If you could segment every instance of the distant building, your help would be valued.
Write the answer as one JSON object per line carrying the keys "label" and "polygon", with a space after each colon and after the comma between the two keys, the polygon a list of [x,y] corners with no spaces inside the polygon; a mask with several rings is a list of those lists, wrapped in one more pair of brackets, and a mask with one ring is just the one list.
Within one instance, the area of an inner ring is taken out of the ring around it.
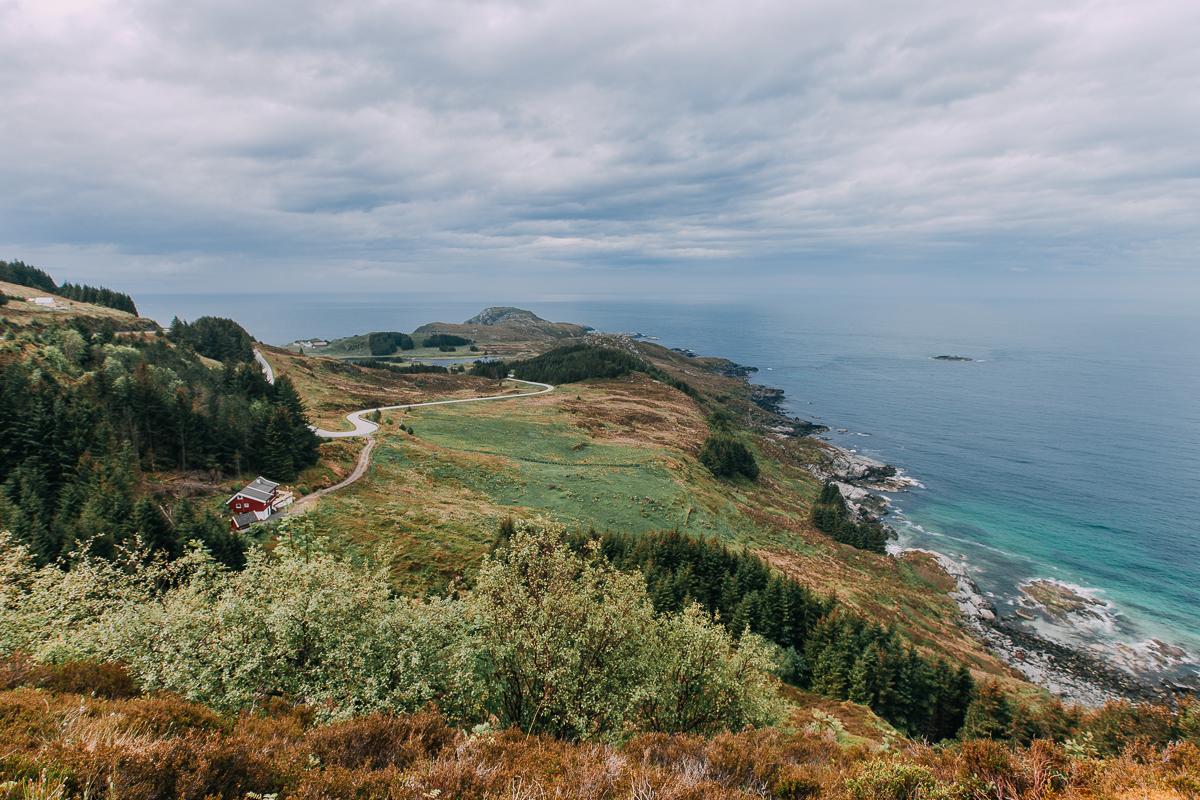
{"label": "distant building", "polygon": [[29,299],[29,302],[42,307],[54,308],[57,304],[54,298],[50,297],[34,297]]}
{"label": "distant building", "polygon": [[294,494],[289,491],[280,491],[279,484],[260,476],[230,498],[226,504],[232,513],[231,526],[233,530],[240,531],[252,524],[266,519],[290,505],[294,502]]}

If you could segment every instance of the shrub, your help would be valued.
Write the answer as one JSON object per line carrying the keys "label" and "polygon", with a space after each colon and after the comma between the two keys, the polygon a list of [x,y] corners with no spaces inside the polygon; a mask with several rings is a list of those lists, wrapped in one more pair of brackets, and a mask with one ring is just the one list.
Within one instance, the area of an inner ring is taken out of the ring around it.
{"label": "shrub", "polygon": [[85,556],[67,572],[54,566],[35,569],[19,544],[0,549],[0,653],[24,649],[43,661],[122,661],[146,691],[168,691],[226,712],[265,708],[280,697],[311,706],[324,719],[339,719],[385,711],[415,711],[435,702],[454,722],[475,723],[493,715],[503,724],[571,739],[612,738],[640,729],[709,730],[769,723],[781,713],[771,677],[771,651],[753,634],[736,640],[698,609],[656,616],[640,573],[622,573],[594,552],[583,558],[566,546],[559,525],[519,523],[504,553],[484,560],[475,589],[461,598],[421,600],[393,596],[387,567],[357,565],[324,552],[308,521],[290,518],[278,526],[279,541],[272,552],[252,549],[242,572],[231,572],[197,549],[170,564],[136,552],[121,564]]}
{"label": "shrub", "polygon": [[699,456],[701,462],[714,475],[720,478],[732,478],[743,476],[753,481],[759,476],[759,469],[752,451],[740,440],[728,434],[715,434],[709,436],[705,441]]}
{"label": "shrub", "polygon": [[848,780],[846,786],[853,800],[929,800],[937,796],[938,783],[929,769],[920,765],[895,761],[876,761],[868,764],[860,774]]}
{"label": "shrub", "polygon": [[519,521],[505,547],[483,561],[470,601],[482,637],[484,655],[493,668],[489,678],[489,707],[502,724],[570,739],[608,739],[628,729],[707,730],[768,723],[779,716],[779,702],[766,676],[770,665],[762,641],[749,634],[737,642],[697,608],[680,615],[655,616],[641,575],[620,572],[600,556],[596,545],[582,556],[569,549],[561,525]]}

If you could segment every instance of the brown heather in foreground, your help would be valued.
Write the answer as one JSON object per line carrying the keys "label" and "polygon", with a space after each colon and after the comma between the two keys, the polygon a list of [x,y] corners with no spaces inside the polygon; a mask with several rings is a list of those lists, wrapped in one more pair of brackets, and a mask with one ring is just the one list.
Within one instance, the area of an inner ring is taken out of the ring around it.
{"label": "brown heather in foreground", "polygon": [[910,744],[892,752],[840,747],[828,735],[759,729],[710,737],[656,734],[638,736],[621,747],[565,742],[512,730],[469,734],[451,728],[436,711],[410,715],[375,715],[327,725],[314,724],[311,712],[277,700],[265,713],[228,718],[172,696],[140,696],[120,667],[79,664],[47,667],[8,660],[0,672],[0,798],[262,798],[501,798],[508,800],[551,798],[700,800],[704,798],[843,798],[847,800],[1105,798],[1162,800],[1200,797],[1200,749],[1188,742],[1154,746],[1133,739],[1117,757],[1089,757],[1083,748],[1041,742],[1016,750],[988,740],[941,748]]}

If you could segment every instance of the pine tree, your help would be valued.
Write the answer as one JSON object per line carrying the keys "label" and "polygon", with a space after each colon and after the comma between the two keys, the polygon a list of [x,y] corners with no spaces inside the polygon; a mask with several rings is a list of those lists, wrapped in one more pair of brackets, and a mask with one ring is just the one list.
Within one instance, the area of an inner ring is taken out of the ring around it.
{"label": "pine tree", "polygon": [[295,478],[296,472],[293,460],[293,447],[291,439],[291,428],[286,411],[279,409],[270,414],[265,433],[261,461],[264,471],[270,479],[278,481],[288,481]]}
{"label": "pine tree", "polygon": [[163,553],[172,558],[177,557],[180,552],[179,544],[159,509],[149,497],[141,497],[134,506],[132,525],[134,533],[140,537],[143,544],[153,552]]}
{"label": "pine tree", "polygon": [[997,683],[990,681],[978,686],[974,697],[967,708],[961,733],[963,739],[981,738],[1007,740],[1010,736],[1012,721],[1012,712],[1006,695]]}

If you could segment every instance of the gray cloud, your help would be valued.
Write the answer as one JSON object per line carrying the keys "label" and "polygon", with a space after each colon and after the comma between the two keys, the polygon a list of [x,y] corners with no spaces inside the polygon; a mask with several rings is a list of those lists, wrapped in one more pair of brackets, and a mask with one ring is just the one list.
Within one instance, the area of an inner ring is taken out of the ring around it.
{"label": "gray cloud", "polygon": [[785,1],[672,3],[425,0],[291,3],[19,0],[0,4],[0,248],[75,277],[146,288],[218,288],[227,280],[255,288],[367,287],[385,278],[415,290],[443,284],[447,275],[566,291],[598,276],[618,276],[629,287],[663,274],[714,281],[734,268],[785,284],[825,272],[907,270],[994,280],[1045,274],[1121,284],[1141,275],[1193,276],[1200,239],[1200,50],[1200,5],[1174,2],[1023,2],[953,7],[921,0],[883,4]]}

